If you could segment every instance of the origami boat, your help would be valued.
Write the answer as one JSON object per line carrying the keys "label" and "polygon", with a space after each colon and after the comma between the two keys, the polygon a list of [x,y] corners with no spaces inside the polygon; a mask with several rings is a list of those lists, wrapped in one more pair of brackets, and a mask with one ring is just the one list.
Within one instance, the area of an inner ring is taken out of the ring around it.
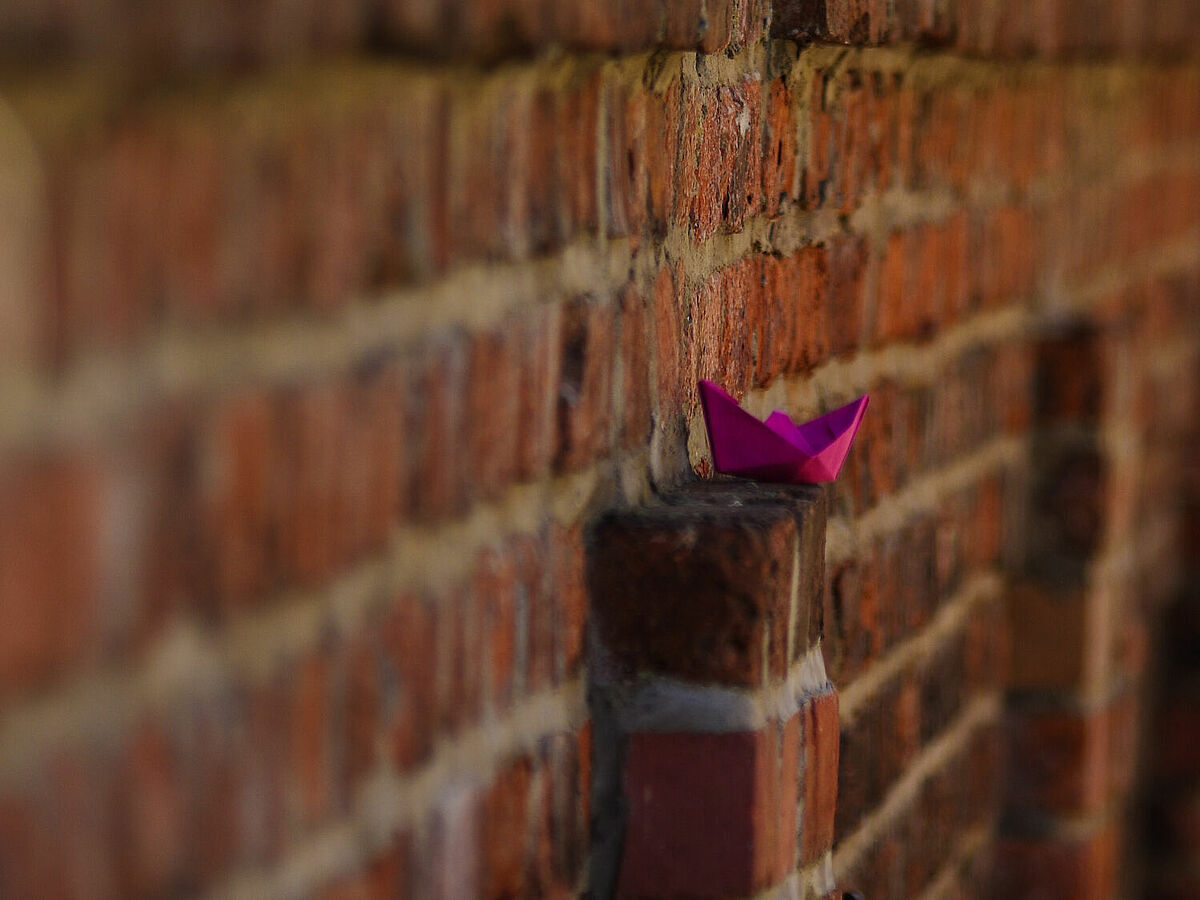
{"label": "origami boat", "polygon": [[817,483],[835,480],[847,456],[853,440],[860,426],[869,398],[865,395],[850,403],[798,426],[784,411],[775,411],[763,422],[745,411],[728,393],[711,381],[701,380],[698,384],[715,470],[722,473],[765,481],[789,483]]}

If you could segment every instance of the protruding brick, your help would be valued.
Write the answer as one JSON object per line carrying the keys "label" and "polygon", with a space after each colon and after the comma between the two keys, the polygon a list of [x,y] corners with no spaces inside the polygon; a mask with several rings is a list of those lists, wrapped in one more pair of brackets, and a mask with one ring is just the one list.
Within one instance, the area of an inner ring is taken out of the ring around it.
{"label": "protruding brick", "polygon": [[693,680],[753,686],[786,667],[788,621],[797,536],[795,519],[788,508],[691,503],[604,519],[594,531],[589,562],[589,580],[597,635],[615,661],[630,672],[651,671]]}

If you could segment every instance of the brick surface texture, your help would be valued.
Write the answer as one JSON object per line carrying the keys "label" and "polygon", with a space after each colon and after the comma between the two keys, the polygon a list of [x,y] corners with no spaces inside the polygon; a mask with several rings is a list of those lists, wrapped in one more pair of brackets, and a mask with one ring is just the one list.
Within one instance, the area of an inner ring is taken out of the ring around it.
{"label": "brick surface texture", "polygon": [[[1194,0],[294,0],[284,3],[65,1],[0,5],[0,897],[754,897],[978,898],[1200,896],[1200,38]],[[871,405],[838,482],[812,488],[736,482],[714,473],[695,386],[715,379],[759,417],[778,407],[803,420],[870,392]]]}

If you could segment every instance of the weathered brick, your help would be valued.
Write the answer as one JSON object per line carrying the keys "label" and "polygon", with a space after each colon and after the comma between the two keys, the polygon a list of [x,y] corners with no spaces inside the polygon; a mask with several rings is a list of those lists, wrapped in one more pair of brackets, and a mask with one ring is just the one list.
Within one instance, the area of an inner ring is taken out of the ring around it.
{"label": "weathered brick", "polygon": [[616,662],[630,671],[653,671],[688,679],[754,686],[787,663],[786,627],[782,628],[783,641],[773,641],[764,659],[764,638],[779,632],[773,625],[788,619],[796,529],[793,515],[783,507],[721,508],[713,504],[691,504],[602,519],[592,537],[588,568],[596,633]]}

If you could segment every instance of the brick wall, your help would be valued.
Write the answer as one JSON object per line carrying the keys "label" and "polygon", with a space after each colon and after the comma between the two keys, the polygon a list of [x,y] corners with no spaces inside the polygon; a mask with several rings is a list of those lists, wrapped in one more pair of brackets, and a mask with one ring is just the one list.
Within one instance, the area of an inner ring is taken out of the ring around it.
{"label": "brick wall", "polygon": [[[0,612],[0,896],[825,896],[853,888],[878,898],[1185,896],[1197,885],[1195,628],[1196,424],[1200,418],[1200,17],[1190,0],[624,0],[373,0],[252,4],[170,0],[136,12],[115,0],[2,5],[0,10]],[[812,415],[870,391],[872,404],[840,481],[825,489],[783,489],[713,480],[695,386],[714,378],[755,411]]]}

